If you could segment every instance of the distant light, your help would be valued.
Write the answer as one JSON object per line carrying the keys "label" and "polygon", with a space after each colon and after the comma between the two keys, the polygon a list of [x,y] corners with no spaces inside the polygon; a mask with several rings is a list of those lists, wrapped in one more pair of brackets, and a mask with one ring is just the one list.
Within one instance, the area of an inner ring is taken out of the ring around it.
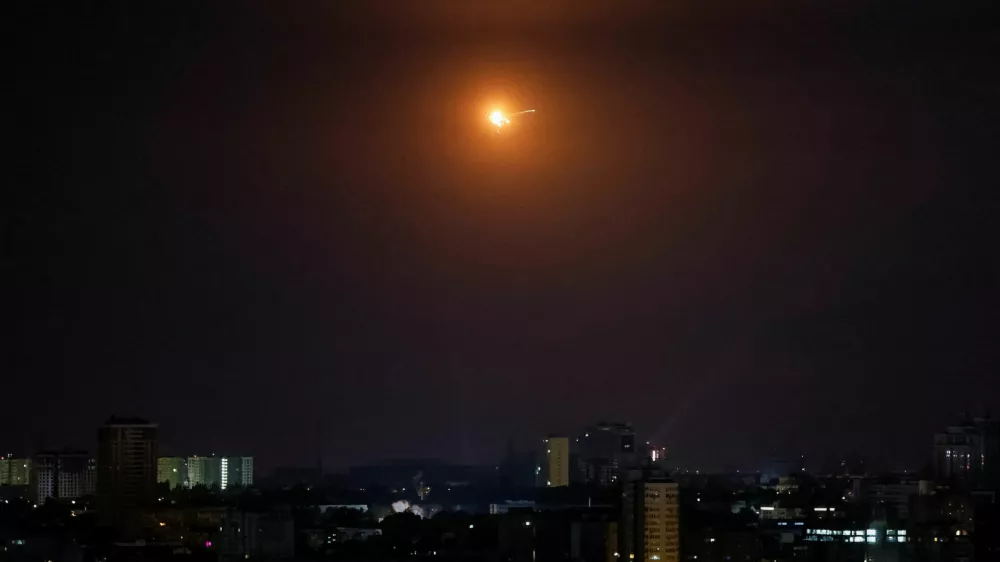
{"label": "distant light", "polygon": [[469,529],[473,529],[474,528],[474,524],[470,524],[469,527]]}
{"label": "distant light", "polygon": [[159,525],[160,527],[164,527],[166,526],[166,522],[161,521],[160,523],[159,521]]}
{"label": "distant light", "polygon": [[71,500],[71,504],[75,505],[76,503],[76,501],[75,500]]}
{"label": "distant light", "polygon": [[525,526],[531,526],[531,521],[525,521]]}
{"label": "distant light", "polygon": [[709,542],[713,543],[717,540],[714,537],[709,539]]}

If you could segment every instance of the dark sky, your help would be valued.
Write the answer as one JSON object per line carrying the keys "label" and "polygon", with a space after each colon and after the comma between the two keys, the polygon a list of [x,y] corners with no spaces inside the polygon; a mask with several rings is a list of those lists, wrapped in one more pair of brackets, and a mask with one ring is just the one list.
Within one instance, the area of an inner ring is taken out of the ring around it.
{"label": "dark sky", "polygon": [[[998,404],[1000,285],[997,159],[1000,101],[998,19],[970,3],[858,2],[755,2],[752,9],[701,3],[697,10],[669,2],[384,2],[86,3],[15,14],[9,141],[3,212],[3,406],[0,410],[0,447],[17,451],[64,444],[91,447],[96,426],[112,413],[144,416],[161,423],[165,453],[248,452],[264,467],[314,463],[317,419],[322,420],[324,461],[330,467],[400,456],[440,456],[461,462],[493,462],[509,437],[526,447],[548,432],[568,432],[600,419],[628,420],[690,467],[750,467],[775,452],[803,451],[812,460],[858,454],[885,466],[919,466],[930,447],[930,432],[962,412]],[[503,135],[491,136],[483,115],[495,106],[511,111],[535,108]]]}

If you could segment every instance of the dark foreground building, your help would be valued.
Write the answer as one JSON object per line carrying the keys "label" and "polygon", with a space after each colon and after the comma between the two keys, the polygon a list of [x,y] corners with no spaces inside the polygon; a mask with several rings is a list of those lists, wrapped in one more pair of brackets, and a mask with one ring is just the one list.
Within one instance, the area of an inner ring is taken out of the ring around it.
{"label": "dark foreground building", "polygon": [[103,524],[119,524],[129,511],[152,503],[155,499],[157,476],[157,425],[138,418],[118,418],[113,416],[98,432],[98,471],[97,486],[98,508]]}

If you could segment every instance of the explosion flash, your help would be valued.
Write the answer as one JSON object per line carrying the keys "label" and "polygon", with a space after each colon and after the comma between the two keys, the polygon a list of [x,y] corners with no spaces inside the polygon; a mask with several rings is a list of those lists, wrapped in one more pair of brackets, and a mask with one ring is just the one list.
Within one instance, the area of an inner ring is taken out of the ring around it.
{"label": "explosion flash", "polygon": [[495,110],[487,115],[488,120],[496,127],[496,132],[498,133],[505,127],[511,123],[511,117],[527,113],[533,113],[537,110],[531,109],[518,112],[508,115],[499,110]]}
{"label": "explosion flash", "polygon": [[509,118],[504,115],[501,111],[498,110],[493,112],[489,115],[489,121],[499,129],[510,123]]}

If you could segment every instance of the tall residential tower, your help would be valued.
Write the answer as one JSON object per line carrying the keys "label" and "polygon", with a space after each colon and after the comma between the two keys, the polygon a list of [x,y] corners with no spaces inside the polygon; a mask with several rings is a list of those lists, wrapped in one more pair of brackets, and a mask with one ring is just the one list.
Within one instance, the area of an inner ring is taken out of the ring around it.
{"label": "tall residential tower", "polygon": [[549,487],[561,487],[570,485],[570,439],[567,437],[549,437],[546,441],[546,454],[547,472],[546,485]]}
{"label": "tall residential tower", "polygon": [[97,483],[98,505],[103,517],[117,518],[126,510],[150,503],[154,500],[157,478],[157,425],[138,418],[120,418],[112,416],[98,431],[98,478]]}
{"label": "tall residential tower", "polygon": [[619,548],[622,558],[646,561],[679,562],[680,558],[679,507],[678,484],[665,476],[662,472],[646,468],[628,471],[623,487],[622,504],[622,516],[619,528]]}

